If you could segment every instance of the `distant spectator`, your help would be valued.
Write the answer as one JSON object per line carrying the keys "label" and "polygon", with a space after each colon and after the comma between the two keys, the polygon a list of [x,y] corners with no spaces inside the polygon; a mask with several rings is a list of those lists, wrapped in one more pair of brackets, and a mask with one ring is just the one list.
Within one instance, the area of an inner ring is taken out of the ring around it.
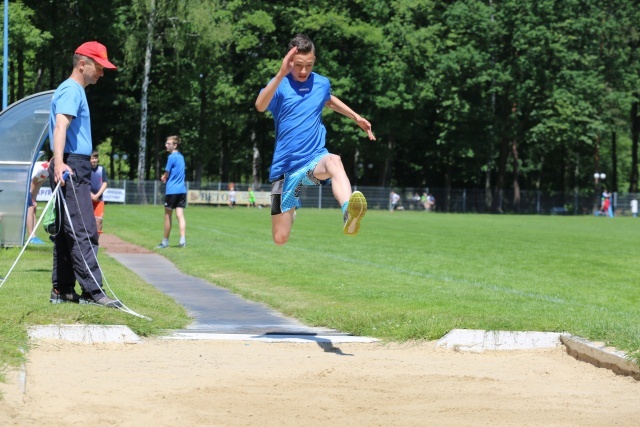
{"label": "distant spectator", "polygon": [[[27,203],[27,215],[26,224],[28,236],[30,236],[33,232],[37,217],[36,213],[37,207],[37,196],[42,186],[47,180],[49,176],[49,170],[48,172],[49,162],[36,162],[33,169],[30,187],[30,191]],[[46,243],[36,236],[34,236],[29,240],[29,244],[41,245]]]}
{"label": "distant spectator", "polygon": [[94,213],[96,220],[96,224],[99,235],[103,233],[102,229],[103,225],[104,207],[103,194],[108,185],[108,176],[106,170],[99,163],[99,152],[95,149],[91,155],[90,159],[91,165],[91,197],[93,204]]}
{"label": "distant spectator", "polygon": [[432,194],[428,194],[427,196],[427,200],[425,205],[425,209],[428,211],[432,211],[435,210],[435,205],[436,203],[435,198]]}
{"label": "distant spectator", "polygon": [[256,201],[255,194],[251,186],[248,189],[248,207],[256,207]]}
{"label": "distant spectator", "polygon": [[632,201],[631,199],[631,209],[632,215],[633,217],[637,217],[638,213],[638,201],[637,199],[633,199]]}
{"label": "distant spectator", "polygon": [[169,247],[169,238],[172,227],[172,217],[174,210],[178,221],[180,236],[179,245],[180,249],[186,247],[186,221],[184,213],[187,200],[186,196],[187,192],[186,183],[186,172],[184,156],[179,151],[179,147],[181,143],[181,139],[178,135],[167,136],[165,144],[166,149],[170,154],[168,158],[164,173],[160,178],[163,183],[166,183],[164,225],[164,235],[163,239],[156,249],[163,249]]}
{"label": "distant spectator", "polygon": [[392,212],[399,209],[400,195],[396,193],[392,190],[390,193],[390,197],[389,201],[390,205],[389,211]]}
{"label": "distant spectator", "polygon": [[229,198],[228,204],[230,208],[234,208],[236,204],[236,192],[234,187],[230,185],[228,195],[228,200]]}

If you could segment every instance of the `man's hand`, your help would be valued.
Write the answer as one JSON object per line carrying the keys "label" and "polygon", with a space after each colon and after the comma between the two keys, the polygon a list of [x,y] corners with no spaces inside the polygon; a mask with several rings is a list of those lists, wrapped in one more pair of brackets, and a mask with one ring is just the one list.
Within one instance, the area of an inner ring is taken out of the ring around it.
{"label": "man's hand", "polygon": [[72,175],[72,170],[67,164],[60,162],[55,162],[54,165],[54,180],[56,183],[60,183],[61,186],[65,186],[66,183],[63,177],[64,172],[68,172],[69,176]]}

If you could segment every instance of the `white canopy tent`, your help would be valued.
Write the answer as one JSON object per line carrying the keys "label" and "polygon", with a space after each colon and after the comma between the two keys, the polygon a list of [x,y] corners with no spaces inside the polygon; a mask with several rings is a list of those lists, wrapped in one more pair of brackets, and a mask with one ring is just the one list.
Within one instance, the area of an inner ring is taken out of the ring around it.
{"label": "white canopy tent", "polygon": [[33,167],[44,141],[48,138],[48,125],[51,99],[54,91],[50,90],[29,96],[11,105],[0,113],[0,247],[15,246],[23,246],[25,237],[27,200],[30,187],[30,179]]}

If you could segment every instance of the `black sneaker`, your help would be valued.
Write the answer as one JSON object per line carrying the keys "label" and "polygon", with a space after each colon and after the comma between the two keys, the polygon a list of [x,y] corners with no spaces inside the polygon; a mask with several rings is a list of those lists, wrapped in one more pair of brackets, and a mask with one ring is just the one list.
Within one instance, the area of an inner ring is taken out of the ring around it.
{"label": "black sneaker", "polygon": [[65,293],[61,293],[59,289],[53,288],[51,292],[50,302],[54,304],[67,303],[80,303],[80,296],[73,290],[70,292]]}

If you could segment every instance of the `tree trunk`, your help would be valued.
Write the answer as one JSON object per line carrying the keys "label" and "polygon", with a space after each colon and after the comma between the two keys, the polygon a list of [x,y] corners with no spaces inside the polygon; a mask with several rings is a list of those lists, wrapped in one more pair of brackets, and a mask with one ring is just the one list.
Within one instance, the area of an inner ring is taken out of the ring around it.
{"label": "tree trunk", "polygon": [[145,53],[144,73],[143,78],[141,100],[141,113],[140,136],[137,177],[140,182],[144,180],[146,164],[147,130],[148,100],[149,77],[150,73],[153,45],[153,42],[156,14],[155,0],[150,0],[150,9],[147,24],[147,43]]}
{"label": "tree trunk", "polygon": [[491,158],[493,154],[493,143],[491,143],[490,146],[489,154],[486,166],[485,181],[485,205],[486,211],[491,211],[492,201],[491,178],[492,160]]}
{"label": "tree trunk", "polygon": [[394,147],[394,139],[391,135],[388,139],[387,150],[387,155],[385,159],[383,172],[380,177],[379,185],[383,187],[391,186],[390,180],[391,181]]}
{"label": "tree trunk", "polygon": [[252,174],[252,186],[255,191],[261,184],[260,174],[261,166],[261,157],[259,149],[257,145],[255,131],[253,131],[251,135],[252,142],[253,148]]}
{"label": "tree trunk", "polygon": [[500,149],[497,168],[497,173],[496,182],[494,190],[493,204],[492,211],[500,213],[504,213],[503,212],[500,194],[504,188],[506,169],[506,165],[508,156],[509,148],[509,141],[505,138],[503,138],[500,144]]}
{"label": "tree trunk", "polygon": [[511,151],[513,162],[513,187],[514,191],[513,200],[513,208],[515,212],[519,212],[519,206],[521,198],[519,183],[519,168],[518,145],[517,140],[513,138],[511,146]]}
{"label": "tree trunk", "polygon": [[24,82],[25,77],[24,60],[24,52],[22,48],[17,48],[17,81],[18,79],[17,88],[17,100],[23,99],[25,95]]}
{"label": "tree trunk", "polygon": [[[599,178],[594,176],[594,193],[593,212],[597,212],[599,208],[599,197],[600,193],[599,182]],[[597,140],[595,147],[594,160],[595,172],[599,173],[599,140]]]}
{"label": "tree trunk", "polygon": [[611,192],[618,192],[617,164],[617,135],[615,129],[611,132],[612,142],[612,175],[610,189]]}
{"label": "tree trunk", "polygon": [[446,192],[445,196],[444,211],[446,212],[450,212],[451,193],[452,173],[452,160],[447,158],[447,162],[445,176],[445,188]]}
{"label": "tree trunk", "polygon": [[226,138],[222,138],[221,131],[218,131],[219,136],[218,138],[221,143],[220,145],[219,162],[219,173],[221,182],[228,182],[229,177],[228,174],[229,167],[228,166],[228,158],[227,160],[228,152],[228,144]]}
{"label": "tree trunk", "polygon": [[155,145],[154,166],[154,170],[155,174],[154,179],[159,179],[163,173],[162,169],[161,160],[161,154],[165,148],[163,144],[164,140],[161,139],[159,133],[155,132],[156,138],[155,136],[155,140],[154,147]]}
{"label": "tree trunk", "polygon": [[[199,128],[198,135],[200,144],[206,141],[206,118],[207,103],[206,88],[205,84],[209,74],[204,70],[200,75],[200,95]],[[203,160],[201,156],[197,156],[195,162],[195,185],[199,188],[201,184],[204,164]]]}
{"label": "tree trunk", "polygon": [[[631,141],[632,145],[631,156],[631,170],[629,192],[634,193],[638,193],[638,183],[639,179],[638,166],[638,146],[640,130],[640,116],[638,115],[639,111],[639,102],[635,101],[632,105],[631,112]],[[634,95],[637,100],[639,96],[639,92],[634,94]]]}

